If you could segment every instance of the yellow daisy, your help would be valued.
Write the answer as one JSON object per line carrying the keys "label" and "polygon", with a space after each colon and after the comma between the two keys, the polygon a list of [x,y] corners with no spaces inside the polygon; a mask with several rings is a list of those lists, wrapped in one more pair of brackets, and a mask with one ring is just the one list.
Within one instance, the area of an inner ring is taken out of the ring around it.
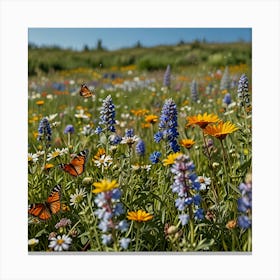
{"label": "yellow daisy", "polygon": [[223,140],[228,134],[232,133],[238,129],[235,125],[229,122],[229,121],[224,123],[224,122],[220,121],[217,125],[212,125],[208,126],[204,129],[204,133],[217,138],[221,140]]}
{"label": "yellow daisy", "polygon": [[37,103],[36,104],[39,106],[44,104],[44,101],[43,100],[39,100],[35,102]]}
{"label": "yellow daisy", "polygon": [[197,116],[193,116],[187,117],[188,123],[186,126],[187,127],[192,125],[196,125],[200,126],[200,128],[204,129],[208,124],[213,123],[220,121],[217,115],[213,114],[204,113],[203,115],[199,114]]}
{"label": "yellow daisy", "polygon": [[163,165],[165,166],[169,165],[174,164],[175,161],[178,156],[182,155],[182,153],[178,152],[177,153],[173,153],[168,155],[166,159],[163,160]]}
{"label": "yellow daisy", "polygon": [[117,184],[116,180],[110,181],[106,179],[104,179],[99,182],[92,183],[95,188],[95,189],[91,191],[96,194],[97,193],[106,192],[118,187],[118,182]]}
{"label": "yellow daisy", "polygon": [[190,149],[195,143],[196,142],[191,139],[183,139],[180,141],[180,145],[188,149]]}
{"label": "yellow daisy", "polygon": [[131,211],[132,212],[128,212],[127,219],[139,222],[145,222],[151,220],[153,217],[154,216],[142,210],[138,210],[137,212]]}
{"label": "yellow daisy", "polygon": [[145,118],[145,122],[153,124],[157,122],[158,122],[158,116],[154,115],[150,114],[152,115],[147,115]]}

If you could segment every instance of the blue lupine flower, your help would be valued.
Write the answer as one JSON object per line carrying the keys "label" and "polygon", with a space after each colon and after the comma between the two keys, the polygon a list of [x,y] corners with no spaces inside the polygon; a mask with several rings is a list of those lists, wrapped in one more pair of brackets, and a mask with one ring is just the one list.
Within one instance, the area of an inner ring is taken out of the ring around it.
{"label": "blue lupine flower", "polygon": [[162,140],[164,135],[163,134],[160,130],[159,132],[157,132],[154,136],[154,140],[157,144],[158,143]]}
{"label": "blue lupine flower", "polygon": [[172,99],[167,99],[169,100],[166,100],[163,106],[161,113],[159,125],[159,132],[157,132],[154,136],[154,140],[157,142],[161,142],[159,141],[164,140],[169,143],[170,148],[174,151],[172,152],[177,152],[181,149],[180,148],[177,142],[177,137],[178,139],[179,134],[177,130],[178,125],[177,118],[177,109],[176,105]]}
{"label": "blue lupine flower", "polygon": [[204,219],[204,212],[202,208],[200,208],[196,210],[194,214],[195,219],[200,220]]}
{"label": "blue lupine flower", "polygon": [[130,137],[130,138],[134,136],[134,129],[132,128],[130,129],[126,129],[125,134],[126,137]]}
{"label": "blue lupine flower", "polygon": [[231,97],[230,93],[226,93],[224,97],[223,102],[227,105],[231,104],[232,100],[231,102]]}
{"label": "blue lupine flower", "polygon": [[120,245],[123,249],[127,249],[129,244],[131,240],[130,238],[122,238],[120,241]]}
{"label": "blue lupine flower", "polygon": [[187,214],[183,214],[179,215],[179,218],[182,224],[182,226],[184,226],[188,223],[189,219],[189,215]]}
{"label": "blue lupine flower", "polygon": [[237,89],[238,97],[238,105],[241,107],[250,107],[251,104],[249,94],[249,82],[247,76],[244,74],[242,74],[239,80],[238,85],[238,91]]}
{"label": "blue lupine flower", "polygon": [[238,218],[238,226],[243,229],[245,229],[250,228],[252,223],[250,218],[248,216],[244,215],[240,216]]}
{"label": "blue lupine flower", "polygon": [[144,156],[145,152],[145,145],[144,141],[140,139],[136,145],[135,149],[137,154],[140,156]]}
{"label": "blue lupine flower", "polygon": [[171,83],[171,70],[170,65],[168,65],[165,72],[163,80],[163,85],[167,87],[170,87]]}
{"label": "blue lupine flower", "polygon": [[[178,195],[178,197],[175,201],[175,207],[180,211],[185,212],[178,216],[184,226],[187,223],[189,219],[194,219],[199,220],[204,218],[204,214],[203,209],[198,208],[201,203],[201,196],[197,193],[200,189],[200,183],[196,180],[198,176],[194,173],[195,169],[194,165],[188,156],[184,155],[179,155],[176,159],[170,170],[173,175],[174,173],[174,183],[171,185],[172,191]],[[190,206],[194,210],[190,211]],[[188,214],[184,213],[188,211]]]}
{"label": "blue lupine flower", "polygon": [[110,234],[106,235],[108,234],[102,234],[101,236],[102,240],[102,244],[108,246],[106,245],[110,245],[111,244],[113,240],[112,239],[112,235]]}
{"label": "blue lupine flower", "polygon": [[222,79],[221,77],[220,88],[222,90],[229,90],[231,85],[230,75],[229,73],[229,69],[227,65],[226,67],[223,74]]}
{"label": "blue lupine flower", "polygon": [[64,134],[69,134],[67,133],[73,134],[74,132],[74,126],[70,124],[66,126],[64,130]]}
{"label": "blue lupine flower", "polygon": [[110,135],[109,140],[110,140],[110,144],[113,145],[117,145],[121,142],[122,138],[122,137],[116,134],[112,134],[114,135]]}
{"label": "blue lupine flower", "polygon": [[197,102],[198,100],[198,88],[197,83],[194,79],[191,84],[190,90],[191,92],[191,97],[194,102]]}
{"label": "blue lupine flower", "polygon": [[45,140],[45,141],[49,142],[51,141],[52,131],[49,122],[47,118],[42,118],[39,124],[38,131],[38,136],[37,140],[41,141]]}
{"label": "blue lupine flower", "polygon": [[114,125],[116,124],[115,117],[115,107],[112,101],[112,99],[110,95],[109,94],[103,101],[102,107],[100,111],[100,119],[99,124],[102,128],[103,127],[102,131],[106,131],[115,132],[115,128]]}
{"label": "blue lupine flower", "polygon": [[122,220],[118,221],[118,219],[125,211],[123,205],[120,201],[122,192],[119,188],[115,188],[105,192],[99,192],[94,200],[97,206],[99,208],[95,210],[94,214],[99,220],[98,229],[104,233],[108,233],[102,235],[102,243],[109,246],[112,241],[116,242],[117,241],[112,239],[114,238],[111,233],[113,231],[118,230],[123,233],[128,230],[128,224],[126,220]]}
{"label": "blue lupine flower", "polygon": [[117,226],[117,229],[121,231],[122,232],[126,232],[128,229],[129,225],[126,220],[122,220],[122,222],[121,220]]}
{"label": "blue lupine flower", "polygon": [[99,125],[95,130],[96,135],[97,134],[100,134],[102,131],[102,129]]}
{"label": "blue lupine flower", "polygon": [[157,151],[155,152],[153,152],[150,156],[149,158],[152,163],[155,164],[159,162],[159,158],[161,157],[161,153]]}

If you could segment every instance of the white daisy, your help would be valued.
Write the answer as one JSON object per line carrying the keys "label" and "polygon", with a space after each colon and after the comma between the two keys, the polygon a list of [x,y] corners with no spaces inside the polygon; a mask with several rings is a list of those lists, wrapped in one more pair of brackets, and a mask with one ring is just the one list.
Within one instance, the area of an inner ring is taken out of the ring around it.
{"label": "white daisy", "polygon": [[59,148],[55,148],[55,150],[49,153],[48,153],[47,157],[47,161],[51,161],[50,160],[63,155],[68,153],[68,148],[64,148],[60,150]]}
{"label": "white daisy", "polygon": [[30,246],[34,246],[38,244],[39,242],[39,240],[35,238],[30,239],[28,241],[28,245]]}
{"label": "white daisy", "polygon": [[77,114],[73,115],[77,118],[86,119],[90,119],[89,118],[85,113],[84,115],[84,110],[82,109],[80,110],[79,111],[78,109]]}
{"label": "white daisy", "polygon": [[82,203],[83,199],[86,195],[86,193],[85,188],[80,188],[82,189],[76,189],[76,192],[75,193],[70,195],[70,205],[74,206],[74,208],[77,208],[80,203]]}
{"label": "white daisy", "polygon": [[209,177],[201,176],[197,176],[199,177],[195,180],[198,181],[200,184],[200,190],[204,190],[208,189],[211,183],[211,179]]}
{"label": "white daisy", "polygon": [[106,155],[104,154],[102,155],[101,155],[99,159],[94,160],[95,165],[99,168],[102,166],[107,167],[111,165],[113,160],[111,156],[110,155]]}
{"label": "white daisy", "polygon": [[68,250],[70,245],[71,245],[72,239],[66,235],[64,234],[63,233],[62,238],[59,234],[57,237],[52,237],[50,243],[48,247],[53,249],[55,251],[59,251],[59,252],[63,251],[67,251]]}
{"label": "white daisy", "polygon": [[28,153],[28,162],[36,163],[38,161],[39,155],[37,154]]}
{"label": "white daisy", "polygon": [[138,141],[140,138],[138,136],[134,135],[133,137],[126,137],[126,136],[122,138],[121,142],[120,143],[120,144],[124,144],[131,145]]}

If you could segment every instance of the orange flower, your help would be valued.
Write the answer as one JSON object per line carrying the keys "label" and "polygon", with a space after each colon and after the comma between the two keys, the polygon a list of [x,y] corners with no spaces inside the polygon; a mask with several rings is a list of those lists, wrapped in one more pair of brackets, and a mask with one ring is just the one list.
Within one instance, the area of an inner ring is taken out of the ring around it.
{"label": "orange flower", "polygon": [[187,127],[192,125],[196,125],[200,126],[200,128],[204,129],[208,124],[213,123],[220,121],[217,115],[213,114],[204,113],[203,115],[199,114],[197,116],[193,116],[187,117],[188,123],[186,126]]}
{"label": "orange flower", "polygon": [[190,149],[195,143],[196,142],[191,139],[183,139],[180,141],[180,145],[188,149]]}
{"label": "orange flower", "polygon": [[131,211],[132,212],[128,212],[127,218],[130,220],[132,220],[138,222],[145,222],[151,220],[153,217],[154,216],[142,210],[138,210],[137,212]]}
{"label": "orange flower", "polygon": [[158,116],[154,115],[147,115],[145,118],[145,122],[153,124],[157,122],[158,120]]}
{"label": "orange flower", "polygon": [[238,129],[235,125],[229,122],[229,121],[224,123],[224,122],[220,121],[217,125],[212,125],[208,126],[204,129],[204,133],[215,137],[221,140],[223,140],[228,134],[232,133]]}
{"label": "orange flower", "polygon": [[44,101],[43,100],[40,100],[36,101],[36,103],[39,107],[40,106],[44,104]]}
{"label": "orange flower", "polygon": [[228,223],[226,224],[226,228],[229,229],[234,229],[235,228],[237,223],[236,220],[232,220],[228,221]]}

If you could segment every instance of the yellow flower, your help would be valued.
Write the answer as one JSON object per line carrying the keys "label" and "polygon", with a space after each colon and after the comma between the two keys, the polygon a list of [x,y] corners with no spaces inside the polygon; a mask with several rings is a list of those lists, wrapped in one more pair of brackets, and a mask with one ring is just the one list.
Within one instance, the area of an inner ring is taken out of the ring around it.
{"label": "yellow flower", "polygon": [[39,106],[44,104],[44,101],[43,100],[39,100],[35,103],[38,105],[39,105]]}
{"label": "yellow flower", "polygon": [[169,154],[167,158],[163,160],[163,165],[165,166],[173,164],[175,162],[176,158],[180,156],[181,155],[183,154],[179,152],[178,152],[176,153]]}
{"label": "yellow flower", "polygon": [[147,115],[145,118],[145,122],[153,124],[157,122],[158,120],[158,116],[154,115],[150,114],[152,115]]}
{"label": "yellow flower", "polygon": [[118,187],[118,182],[117,184],[116,180],[110,181],[106,179],[104,179],[99,182],[98,182],[93,183],[93,186],[95,186],[95,189],[91,191],[94,193],[97,193],[106,192]]}
{"label": "yellow flower", "polygon": [[196,142],[191,139],[183,139],[180,141],[180,145],[188,149],[190,149],[195,143]]}
{"label": "yellow flower", "polygon": [[54,167],[54,165],[49,163],[45,165],[44,169],[47,170],[48,170]]}
{"label": "yellow flower", "polygon": [[186,126],[187,127],[192,125],[196,125],[200,126],[200,128],[204,129],[208,124],[213,123],[220,121],[217,115],[213,114],[204,113],[203,115],[199,114],[197,116],[193,116],[187,117],[188,123]]}
{"label": "yellow flower", "polygon": [[95,156],[94,157],[95,160],[99,160],[103,154],[104,155],[106,153],[104,148],[99,148]]}
{"label": "yellow flower", "polygon": [[226,228],[228,229],[232,229],[235,228],[237,223],[236,220],[232,220],[228,221],[228,223],[226,224]]}
{"label": "yellow flower", "polygon": [[229,122],[229,121],[224,123],[224,122],[221,121],[216,125],[207,126],[204,130],[205,133],[209,135],[213,136],[221,140],[223,140],[228,134],[232,133],[238,129],[235,125]]}
{"label": "yellow flower", "polygon": [[137,212],[131,211],[132,212],[128,212],[127,218],[130,220],[136,221],[139,222],[145,222],[151,220],[153,217],[154,216],[142,210],[138,210]]}

